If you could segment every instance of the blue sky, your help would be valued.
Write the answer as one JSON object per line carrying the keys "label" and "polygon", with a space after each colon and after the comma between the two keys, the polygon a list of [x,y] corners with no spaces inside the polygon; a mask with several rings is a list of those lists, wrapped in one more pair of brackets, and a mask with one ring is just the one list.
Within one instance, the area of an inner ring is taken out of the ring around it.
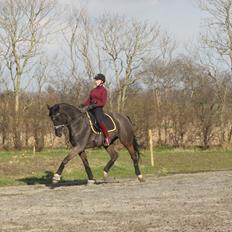
{"label": "blue sky", "polygon": [[59,0],[64,3],[70,2],[73,6],[77,8],[81,6],[87,8],[89,15],[93,17],[97,17],[107,12],[108,13],[123,15],[133,18],[141,20],[147,20],[152,23],[158,22],[164,30],[168,31],[171,35],[177,42],[177,44],[183,45],[187,43],[196,41],[199,35],[200,31],[204,30],[202,21],[203,23],[204,14],[197,6],[197,0]]}

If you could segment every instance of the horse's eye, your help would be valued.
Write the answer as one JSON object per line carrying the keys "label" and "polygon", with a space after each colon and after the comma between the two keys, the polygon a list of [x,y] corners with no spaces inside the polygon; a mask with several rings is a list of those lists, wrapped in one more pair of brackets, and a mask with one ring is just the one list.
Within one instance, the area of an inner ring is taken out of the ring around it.
{"label": "horse's eye", "polygon": [[54,121],[58,121],[57,122],[61,120],[60,115],[60,113],[56,113],[55,115],[51,115],[51,119]]}

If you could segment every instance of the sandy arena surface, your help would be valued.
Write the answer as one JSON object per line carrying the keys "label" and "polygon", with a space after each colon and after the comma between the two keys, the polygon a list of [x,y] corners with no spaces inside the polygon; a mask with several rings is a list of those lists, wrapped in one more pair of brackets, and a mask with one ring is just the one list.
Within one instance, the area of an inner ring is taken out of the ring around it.
{"label": "sandy arena surface", "polygon": [[81,182],[74,182],[70,184],[58,186],[54,188],[42,185],[7,187],[0,188],[0,231],[18,232],[19,231],[53,231],[58,232],[85,231],[136,231],[140,232],[151,231],[169,232],[170,231],[202,232],[206,231],[215,232],[232,232],[232,171],[222,172],[215,172],[191,174],[184,174],[162,177],[147,177],[145,183],[140,183],[135,179],[121,179],[108,183],[99,182],[99,184],[93,185],[81,185]]}

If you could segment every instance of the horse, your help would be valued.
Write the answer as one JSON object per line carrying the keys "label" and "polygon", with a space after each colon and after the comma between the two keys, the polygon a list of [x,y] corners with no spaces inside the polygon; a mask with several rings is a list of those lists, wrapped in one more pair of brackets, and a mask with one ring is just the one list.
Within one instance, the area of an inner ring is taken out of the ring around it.
{"label": "horse", "polygon": [[53,177],[52,182],[57,183],[60,181],[62,173],[64,169],[66,164],[76,156],[79,155],[83,163],[88,179],[88,183],[96,183],[86,155],[85,149],[99,147],[104,147],[108,153],[110,157],[110,159],[105,166],[103,170],[103,175],[104,179],[106,179],[110,170],[119,156],[116,150],[114,145],[115,141],[119,139],[120,141],[128,151],[130,155],[133,162],[135,173],[137,177],[140,182],[144,181],[143,177],[140,171],[139,164],[140,153],[139,152],[139,147],[132,126],[131,120],[127,116],[120,113],[109,113],[108,115],[112,118],[114,122],[116,127],[114,131],[109,131],[110,141],[110,145],[105,147],[104,142],[104,136],[100,133],[94,133],[89,116],[87,112],[81,108],[65,103],[59,103],[52,106],[47,105],[49,113],[50,118],[53,123],[56,136],[61,137],[63,132],[63,128],[67,127],[69,134],[69,140],[72,146],[71,150],[63,160],[60,165]]}

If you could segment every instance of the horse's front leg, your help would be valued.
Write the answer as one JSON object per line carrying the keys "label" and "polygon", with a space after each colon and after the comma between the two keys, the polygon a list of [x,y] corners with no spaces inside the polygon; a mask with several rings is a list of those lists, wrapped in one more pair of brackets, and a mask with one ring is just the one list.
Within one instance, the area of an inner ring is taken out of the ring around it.
{"label": "horse's front leg", "polygon": [[73,148],[72,149],[69,153],[64,159],[60,165],[56,173],[54,174],[52,182],[54,183],[58,183],[60,181],[61,175],[66,164],[78,154],[83,151],[82,150],[79,146],[77,146]]}

